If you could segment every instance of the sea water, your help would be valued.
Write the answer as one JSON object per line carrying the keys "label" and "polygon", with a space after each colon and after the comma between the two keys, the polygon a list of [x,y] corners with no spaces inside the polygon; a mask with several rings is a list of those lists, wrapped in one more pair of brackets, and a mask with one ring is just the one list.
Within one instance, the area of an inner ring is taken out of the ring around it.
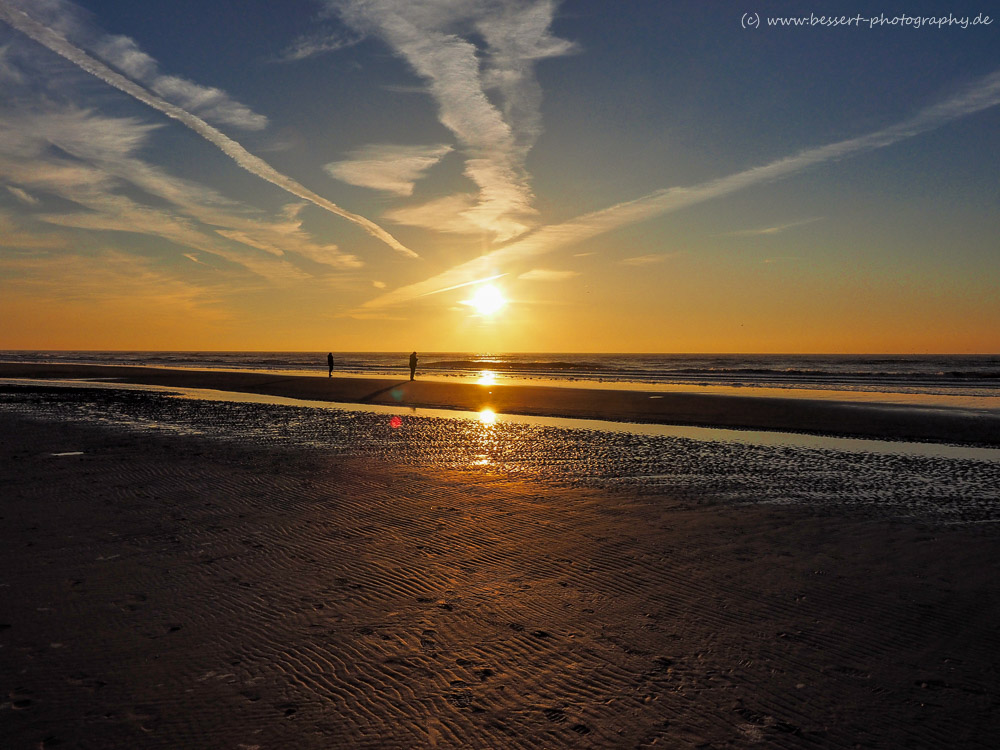
{"label": "sea water", "polygon": [[[845,392],[919,394],[947,396],[1000,397],[1000,355],[851,355],[514,353],[418,352],[420,377],[441,378],[492,378],[496,381],[548,381],[565,384],[622,386],[630,384],[773,389],[828,390]],[[0,351],[1,362],[21,362],[135,365],[181,368],[326,373],[326,352],[86,351]],[[408,374],[407,360],[410,352],[334,352],[336,373],[344,375],[401,377]]]}

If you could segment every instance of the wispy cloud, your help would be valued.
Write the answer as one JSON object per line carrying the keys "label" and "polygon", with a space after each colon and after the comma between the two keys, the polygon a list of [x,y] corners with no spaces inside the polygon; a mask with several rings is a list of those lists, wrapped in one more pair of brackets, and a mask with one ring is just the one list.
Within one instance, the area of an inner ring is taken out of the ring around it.
{"label": "wispy cloud", "polygon": [[347,183],[384,191],[403,197],[412,195],[415,182],[452,150],[450,145],[418,145],[372,144],[350,152],[350,159],[326,164],[324,169],[333,177]]}
{"label": "wispy cloud", "polygon": [[68,238],[56,233],[32,231],[24,227],[23,223],[8,213],[0,211],[0,247],[17,249],[64,248],[70,244]]}
{"label": "wispy cloud", "polygon": [[298,37],[276,58],[275,62],[294,62],[329,53],[353,46],[357,44],[365,38],[361,35],[349,35],[339,31],[324,30]]}
{"label": "wispy cloud", "polygon": [[[0,19],[24,34],[102,81],[184,125],[217,147],[238,165],[249,172],[300,198],[354,223],[398,252],[409,257],[418,257],[413,251],[407,248],[382,228],[366,218],[348,211],[308,189],[290,177],[281,173],[195,114],[157,95],[94,57],[68,41],[57,29],[44,25],[8,0],[0,0]],[[138,69],[142,69],[142,62],[133,59],[132,63]]]}
{"label": "wispy cloud", "polygon": [[28,205],[38,205],[39,200],[22,189],[15,186],[6,186],[7,190],[20,201]]}
{"label": "wispy cloud", "polygon": [[579,271],[565,270],[534,269],[527,272],[520,274],[517,278],[521,280],[549,282],[555,282],[567,280],[580,275]]}
{"label": "wispy cloud", "polygon": [[[446,222],[444,231],[478,231],[505,240],[525,233],[534,214],[525,158],[541,131],[539,109],[541,94],[532,69],[539,60],[568,53],[573,45],[552,36],[549,30],[555,11],[556,0],[523,0],[511,3],[470,0],[459,2],[438,2],[434,0],[326,0],[358,32],[379,36],[427,82],[428,90],[438,104],[440,121],[455,134],[465,158],[465,175],[479,188],[473,204],[453,203],[463,220]],[[421,219],[412,208],[407,222],[426,226],[430,219]],[[487,92],[497,92],[501,106],[492,103]],[[429,208],[440,209],[443,204],[436,203]]]}
{"label": "wispy cloud", "polygon": [[740,230],[724,233],[716,236],[750,237],[753,236],[765,236],[778,234],[787,230],[819,221],[823,217],[815,217],[784,224],[761,228]]}
{"label": "wispy cloud", "polygon": [[647,266],[661,263],[676,254],[648,254],[646,255],[625,258],[620,261],[621,265],[636,266]]}
{"label": "wispy cloud", "polygon": [[476,207],[476,196],[468,194],[453,194],[419,204],[394,208],[384,212],[383,217],[395,223],[452,233],[478,233],[482,228],[467,213]]}
{"label": "wispy cloud", "polygon": [[[491,281],[501,278],[508,274],[500,273],[485,277],[486,278],[480,278],[456,284],[445,289],[437,290],[441,292],[444,292],[477,284],[485,283]],[[430,292],[434,294],[438,292]]]}
{"label": "wispy cloud", "polygon": [[157,321],[173,326],[179,318],[194,317],[202,323],[215,323],[229,319],[232,315],[219,303],[227,292],[209,279],[194,280],[179,277],[175,271],[152,260],[105,249],[91,255],[68,252],[51,253],[43,251],[15,256],[0,256],[0,299],[3,303],[14,304],[21,309],[44,308],[44,315],[83,316],[110,319],[120,323],[135,315],[138,305],[142,312],[143,327]]}
{"label": "wispy cloud", "polygon": [[[134,156],[155,127],[130,118],[115,118],[76,108],[56,109],[48,106],[40,113],[23,108],[14,115],[0,111],[0,180],[10,181],[19,191],[53,195],[87,209],[87,213],[51,213],[36,215],[37,220],[62,226],[105,231],[133,232],[162,238],[180,246],[214,254],[277,281],[308,276],[286,261],[261,258],[232,246],[231,241],[278,256],[297,254],[337,269],[358,268],[361,261],[332,245],[315,242],[302,231],[298,215],[304,203],[286,205],[278,219],[266,219],[200,185],[170,175]],[[144,205],[138,201],[152,196],[156,205]]]}
{"label": "wispy cloud", "polygon": [[94,46],[95,54],[127,75],[149,87],[153,92],[208,121],[249,130],[262,130],[268,126],[267,116],[256,113],[217,88],[204,86],[180,77],[160,74],[157,61],[141,50],[134,40],[125,36],[103,36]]}
{"label": "wispy cloud", "polygon": [[19,83],[23,81],[23,76],[21,72],[10,60],[9,50],[10,44],[0,46],[0,82],[4,81],[12,83]]}
{"label": "wispy cloud", "polygon": [[497,269],[563,248],[627,225],[644,221],[751,187],[784,179],[820,165],[882,148],[935,129],[953,121],[1000,104],[1000,70],[964,88],[949,98],[921,110],[913,116],[896,124],[865,135],[806,150],[771,163],[689,187],[677,187],[660,190],[640,198],[584,215],[561,224],[545,227],[524,238],[450,269],[424,281],[400,288],[366,302],[362,307],[370,309],[386,307],[445,290],[486,273],[496,273]]}

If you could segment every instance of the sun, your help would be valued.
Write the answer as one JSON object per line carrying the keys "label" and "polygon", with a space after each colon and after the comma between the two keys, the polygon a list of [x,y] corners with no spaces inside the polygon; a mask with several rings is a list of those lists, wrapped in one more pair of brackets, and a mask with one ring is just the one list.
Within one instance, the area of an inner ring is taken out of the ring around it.
{"label": "sun", "polygon": [[472,298],[464,302],[476,310],[477,313],[484,316],[491,316],[503,308],[508,302],[498,288],[492,285],[486,285],[477,289]]}

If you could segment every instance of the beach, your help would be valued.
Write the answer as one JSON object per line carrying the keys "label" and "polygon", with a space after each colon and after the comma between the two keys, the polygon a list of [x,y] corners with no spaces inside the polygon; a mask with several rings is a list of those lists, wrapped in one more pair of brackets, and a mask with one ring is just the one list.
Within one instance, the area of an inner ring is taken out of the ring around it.
{"label": "beach", "polygon": [[[0,547],[0,731],[5,747],[198,748],[625,747],[993,747],[999,729],[996,662],[1000,602],[995,576],[1000,463],[882,453],[806,449],[408,416],[176,398],[152,392],[32,384],[0,389],[0,468],[4,490]],[[371,384],[314,378],[273,383],[183,371],[105,372],[105,376],[152,384],[302,395],[312,400],[353,385],[357,402],[478,409],[476,388],[407,390],[398,402],[386,392],[364,401]],[[525,390],[514,395],[527,413],[601,412],[609,406]]]}
{"label": "beach", "polygon": [[405,407],[439,408],[477,412],[488,409],[497,413],[635,422],[786,431],[892,439],[1000,445],[1000,410],[995,405],[987,409],[949,408],[932,404],[848,400],[849,394],[830,393],[828,398],[796,398],[794,392],[783,395],[721,395],[692,387],[684,392],[666,392],[638,389],[605,389],[544,385],[482,385],[472,382],[353,377],[326,377],[255,372],[66,364],[0,363],[0,378],[91,379],[165,387],[196,388],[284,397],[304,400]]}

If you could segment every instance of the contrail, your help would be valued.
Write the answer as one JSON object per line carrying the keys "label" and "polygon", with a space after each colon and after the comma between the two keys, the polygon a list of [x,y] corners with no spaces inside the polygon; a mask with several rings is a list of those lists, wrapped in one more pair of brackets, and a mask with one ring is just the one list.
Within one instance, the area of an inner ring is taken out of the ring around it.
{"label": "contrail", "polygon": [[427,293],[427,295],[450,291],[459,288],[476,284],[484,283],[501,278],[508,274],[505,273],[495,275],[458,284],[442,289],[438,289]]}
{"label": "contrail", "polygon": [[403,245],[390,234],[369,219],[346,210],[310,190],[293,179],[279,172],[266,162],[248,151],[241,145],[195,115],[155,95],[75,46],[59,34],[33,19],[25,13],[0,0],[0,18],[12,27],[111,86],[186,126],[214,145],[245,170],[306,201],[357,224],[370,234],[401,254],[415,258],[420,256]]}
{"label": "contrail", "polygon": [[402,303],[416,298],[446,291],[472,278],[495,272],[502,264],[520,261],[568,246],[626,225],[647,220],[757,185],[785,179],[812,167],[890,146],[898,142],[938,128],[950,122],[1000,104],[1000,71],[995,71],[947,99],[920,110],[912,117],[872,133],[809,149],[764,165],[691,186],[662,189],[642,197],[577,217],[566,222],[541,228],[531,235],[459,265],[428,279],[392,291],[370,300],[360,307],[374,309]]}

